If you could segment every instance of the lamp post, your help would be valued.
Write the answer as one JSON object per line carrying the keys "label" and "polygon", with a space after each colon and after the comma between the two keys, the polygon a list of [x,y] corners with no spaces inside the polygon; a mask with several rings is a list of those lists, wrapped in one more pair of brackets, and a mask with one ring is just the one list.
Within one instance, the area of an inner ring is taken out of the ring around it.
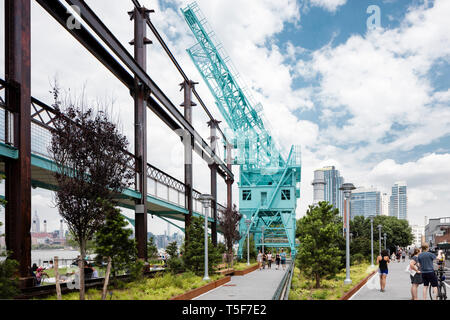
{"label": "lamp post", "polygon": [[214,198],[211,195],[207,194],[202,194],[199,196],[199,200],[202,203],[204,210],[205,225],[204,226],[204,245],[205,249],[204,254],[205,254],[204,261],[204,276],[203,280],[210,280],[209,276],[208,275],[208,212],[207,208],[211,206],[211,202]]}
{"label": "lamp post", "polygon": [[386,251],[386,237],[387,235],[385,231],[384,236],[384,248]]}
{"label": "lamp post", "polygon": [[374,259],[373,242],[373,221],[374,217],[375,216],[371,215],[368,217],[370,218],[371,228],[371,267],[374,267],[374,262],[373,264]]}
{"label": "lamp post", "polygon": [[247,219],[246,222],[248,230],[247,235],[247,265],[250,265],[250,260],[249,256],[250,258],[249,249],[250,248],[249,241],[249,236],[251,220]]}
{"label": "lamp post", "polygon": [[379,230],[379,253],[381,256],[381,232],[382,226],[381,224],[377,226]]}
{"label": "lamp post", "polygon": [[265,230],[264,224],[261,228],[262,232],[262,238],[261,236],[262,242],[262,254],[264,254],[264,228]]}
{"label": "lamp post", "polygon": [[346,224],[345,230],[346,228],[346,279],[344,280],[344,284],[350,284],[353,282],[350,278],[350,252],[349,233],[350,205],[350,201],[351,191],[355,189],[356,189],[352,183],[345,183],[338,189],[343,191],[344,192],[344,196],[346,203],[346,212],[345,216]]}

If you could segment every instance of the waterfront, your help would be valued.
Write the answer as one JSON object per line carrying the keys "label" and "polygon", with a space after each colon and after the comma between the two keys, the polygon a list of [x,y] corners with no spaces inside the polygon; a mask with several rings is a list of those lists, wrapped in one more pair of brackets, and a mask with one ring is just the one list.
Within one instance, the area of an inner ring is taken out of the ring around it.
{"label": "waterfront", "polygon": [[39,266],[40,265],[47,265],[49,260],[53,260],[55,256],[61,259],[68,259],[61,261],[60,265],[65,266],[71,263],[69,260],[76,259],[79,254],[80,254],[78,250],[62,249],[44,249],[42,250],[31,250],[31,260],[32,264],[35,263]]}

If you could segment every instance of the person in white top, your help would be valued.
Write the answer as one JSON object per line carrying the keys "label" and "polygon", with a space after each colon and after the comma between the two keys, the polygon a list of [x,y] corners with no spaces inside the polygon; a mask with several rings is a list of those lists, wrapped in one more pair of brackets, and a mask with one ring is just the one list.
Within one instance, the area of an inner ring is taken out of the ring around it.
{"label": "person in white top", "polygon": [[259,250],[259,252],[257,256],[257,261],[259,266],[259,270],[261,270],[262,266],[262,262],[263,256],[261,252],[261,250]]}
{"label": "person in white top", "polygon": [[272,255],[270,251],[269,252],[267,255],[268,264],[268,268],[271,269],[272,257]]}

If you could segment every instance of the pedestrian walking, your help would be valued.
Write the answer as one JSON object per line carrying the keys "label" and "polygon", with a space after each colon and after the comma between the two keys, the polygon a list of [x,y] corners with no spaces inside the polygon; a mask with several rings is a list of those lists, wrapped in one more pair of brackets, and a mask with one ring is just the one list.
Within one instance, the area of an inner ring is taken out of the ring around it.
{"label": "pedestrian walking", "polygon": [[263,255],[263,268],[264,270],[267,262],[267,256],[264,252]]}
{"label": "pedestrian walking", "polygon": [[380,284],[380,290],[381,292],[385,292],[386,280],[386,278],[388,274],[388,264],[390,261],[389,256],[387,250],[381,250],[381,255],[377,257],[377,263],[379,264]]}
{"label": "pedestrian walking", "polygon": [[406,256],[406,251],[404,250],[402,250],[402,262],[405,262]]}
{"label": "pedestrian walking", "polygon": [[276,256],[276,262],[277,268],[276,268],[278,271],[280,264],[280,259],[281,261],[280,256],[280,255],[277,251]]}
{"label": "pedestrian walking", "polygon": [[280,260],[281,258],[281,263],[283,270],[285,270],[286,264],[286,254],[283,249],[281,249]]}
{"label": "pedestrian walking", "polygon": [[420,270],[420,266],[418,258],[419,252],[420,254],[420,249],[415,248],[413,252],[411,258],[409,268],[411,283],[412,284],[411,289],[412,300],[418,300],[418,288],[420,284],[423,284],[422,276]]}
{"label": "pedestrian walking", "polygon": [[426,300],[427,296],[428,287],[430,284],[432,285],[435,298],[437,297],[437,292],[438,280],[434,271],[433,261],[437,259],[436,255],[427,251],[430,249],[428,243],[422,243],[422,252],[418,256],[419,265],[422,276],[424,286],[423,289],[423,299]]}
{"label": "pedestrian walking", "polygon": [[259,252],[257,256],[257,260],[259,268],[259,270],[261,270],[262,264],[262,257],[263,259],[262,254],[260,249]]}
{"label": "pedestrian walking", "polygon": [[397,262],[400,263],[401,259],[401,251],[399,248],[396,255],[397,259]]}
{"label": "pedestrian walking", "polygon": [[271,269],[272,259],[272,255],[270,251],[269,251],[267,256],[268,264],[268,268]]}

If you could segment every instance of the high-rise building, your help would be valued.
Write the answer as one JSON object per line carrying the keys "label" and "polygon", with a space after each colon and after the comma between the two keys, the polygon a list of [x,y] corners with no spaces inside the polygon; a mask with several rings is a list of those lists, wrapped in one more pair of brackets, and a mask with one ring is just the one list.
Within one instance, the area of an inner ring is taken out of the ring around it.
{"label": "high-rise building", "polygon": [[[336,170],[334,166],[330,166],[319,169],[314,172],[315,179],[312,183],[314,187],[314,202],[317,203],[320,201],[327,201],[339,210],[341,217],[344,209],[344,196],[343,192],[339,189],[344,182],[344,178],[340,175],[339,170]],[[322,189],[323,191],[323,197],[322,194]]]}
{"label": "high-rise building", "polygon": [[32,232],[40,233],[40,220],[37,214],[37,212],[35,209],[35,213],[32,220]]}
{"label": "high-rise building", "polygon": [[386,193],[382,193],[381,196],[381,210],[380,214],[384,216],[388,216],[389,214],[389,198],[390,196]]}
{"label": "high-rise building", "polygon": [[358,216],[363,216],[367,218],[372,215],[375,216],[381,214],[381,192],[373,187],[367,188],[361,187],[352,191],[350,205],[350,214],[351,218]]}
{"label": "high-rise building", "polygon": [[394,216],[400,219],[407,220],[407,187],[406,182],[402,181],[400,182],[396,182],[392,188],[392,192],[390,197],[389,214],[390,216]]}
{"label": "high-rise building", "polygon": [[415,245],[415,247],[420,248],[422,243],[422,238],[424,238],[425,231],[425,227],[423,226],[415,225],[411,225],[411,227],[414,239],[413,240],[413,245]]}

